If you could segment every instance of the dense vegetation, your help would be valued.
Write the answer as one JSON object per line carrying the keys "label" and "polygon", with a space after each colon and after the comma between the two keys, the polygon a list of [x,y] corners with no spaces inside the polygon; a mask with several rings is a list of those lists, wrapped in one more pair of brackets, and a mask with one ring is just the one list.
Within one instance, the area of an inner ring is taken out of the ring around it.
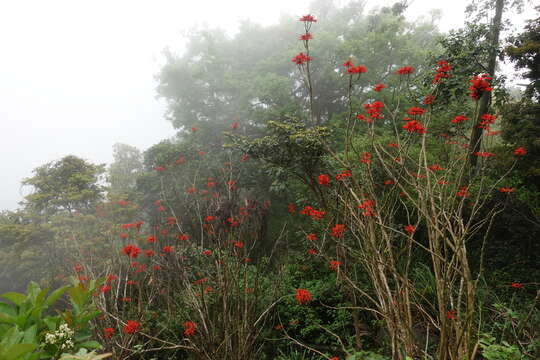
{"label": "dense vegetation", "polygon": [[[264,27],[245,21],[232,39],[215,28],[192,32],[185,54],[170,54],[158,77],[158,94],[168,102],[168,118],[179,132],[175,138],[162,141],[143,152],[124,143],[114,146],[114,163],[107,168],[70,155],[37,168],[23,184],[34,189],[17,210],[0,214],[0,359],[172,359],[382,359],[495,360],[534,359],[540,356],[539,268],[540,238],[540,95],[539,85],[540,19],[531,20],[520,34],[499,42],[505,1],[475,3],[471,13],[495,15],[491,25],[478,22],[448,34],[439,34],[434,19],[411,22],[406,19],[402,2],[365,15],[361,0],[339,8],[326,1],[314,1],[311,15],[282,19],[278,26]],[[486,73],[498,57],[507,56],[529,81],[525,91],[510,97],[504,77]]]}

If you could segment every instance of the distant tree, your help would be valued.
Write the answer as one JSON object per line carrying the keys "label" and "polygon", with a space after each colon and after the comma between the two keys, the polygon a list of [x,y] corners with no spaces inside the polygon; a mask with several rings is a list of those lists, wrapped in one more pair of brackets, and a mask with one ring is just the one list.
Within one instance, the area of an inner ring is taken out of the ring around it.
{"label": "distant tree", "polygon": [[143,158],[141,152],[135,147],[125,144],[118,143],[113,146],[113,151],[114,162],[109,166],[107,174],[107,179],[110,184],[109,194],[115,196],[128,196],[134,189],[136,185],[137,177],[143,170]]}
{"label": "distant tree", "polygon": [[95,165],[73,155],[69,155],[59,160],[48,163],[33,170],[34,176],[24,179],[22,184],[33,187],[33,192],[25,197],[24,206],[29,210],[35,211],[43,215],[50,215],[62,212],[72,213],[77,212],[86,212],[93,208],[103,198],[104,186],[100,184],[101,177],[104,172],[104,165]]}

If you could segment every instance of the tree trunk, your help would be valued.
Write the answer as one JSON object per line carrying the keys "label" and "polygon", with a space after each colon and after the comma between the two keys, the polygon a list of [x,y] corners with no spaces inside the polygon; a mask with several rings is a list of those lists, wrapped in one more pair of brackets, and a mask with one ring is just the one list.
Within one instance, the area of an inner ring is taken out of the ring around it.
{"label": "tree trunk", "polygon": [[[485,91],[480,100],[479,109],[476,115],[469,145],[469,159],[470,169],[472,172],[476,168],[477,162],[477,156],[474,154],[480,151],[481,146],[483,129],[479,127],[481,120],[481,116],[489,111],[489,107],[491,102],[491,92]],[[496,0],[496,11],[491,30],[491,43],[492,49],[488,61],[487,71],[490,76],[494,76],[497,58],[497,49],[499,44],[499,40],[504,4],[504,0]]]}

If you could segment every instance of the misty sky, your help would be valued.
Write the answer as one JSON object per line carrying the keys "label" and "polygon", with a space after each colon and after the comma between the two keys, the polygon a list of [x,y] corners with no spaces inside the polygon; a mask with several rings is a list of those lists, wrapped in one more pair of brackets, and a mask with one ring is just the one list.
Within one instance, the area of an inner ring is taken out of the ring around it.
{"label": "misty sky", "polygon": [[[270,1],[236,0],[177,1],[167,0],[0,0],[0,209],[14,209],[28,190],[22,191],[19,185],[22,179],[30,176],[33,168],[71,153],[95,163],[109,163],[112,159],[112,145],[121,142],[136,146],[142,150],[175,133],[169,122],[164,119],[165,105],[156,99],[156,82],[154,77],[163,62],[162,50],[167,47],[178,53],[182,52],[184,44],[182,32],[194,26],[218,26],[233,35],[240,19],[248,19],[265,25],[277,23],[281,14],[303,15],[309,12],[309,0],[274,0]],[[434,8],[442,9],[441,29],[446,31],[463,25],[466,0],[444,1],[415,0],[406,14],[414,19]],[[370,1],[368,7],[378,6],[395,1]]]}

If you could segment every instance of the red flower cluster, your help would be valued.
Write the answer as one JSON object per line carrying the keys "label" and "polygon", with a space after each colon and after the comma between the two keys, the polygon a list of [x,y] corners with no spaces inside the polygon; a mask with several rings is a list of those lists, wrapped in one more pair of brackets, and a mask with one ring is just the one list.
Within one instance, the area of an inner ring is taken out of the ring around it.
{"label": "red flower cluster", "polygon": [[165,246],[165,248],[164,246],[162,250],[164,252],[162,253],[169,254],[173,252],[173,247],[171,246]]}
{"label": "red flower cluster", "polygon": [[439,67],[436,70],[437,72],[433,80],[433,84],[437,84],[444,78],[448,78],[449,76],[448,72],[452,69],[451,65],[446,61],[441,59],[438,63]]}
{"label": "red flower cluster", "polygon": [[467,197],[471,194],[468,191],[468,187],[464,186],[462,186],[456,194],[457,197]]}
{"label": "red flower cluster", "polygon": [[376,92],[380,92],[381,90],[385,88],[385,85],[381,83],[379,83],[375,85],[373,90]]}
{"label": "red flower cluster", "polygon": [[157,172],[162,172],[166,170],[166,168],[161,166],[156,166],[155,168],[154,166],[154,170],[159,171]]}
{"label": "red flower cluster", "polygon": [[184,329],[184,333],[183,331],[184,336],[192,336],[196,334],[196,328],[197,328],[195,323],[191,321],[187,321],[183,323]]}
{"label": "red flower cluster", "polygon": [[289,203],[288,206],[288,212],[291,213],[291,214],[296,212],[296,205],[292,203]]}
{"label": "red flower cluster", "polygon": [[294,57],[293,57],[291,61],[295,63],[297,65],[301,65],[310,61],[314,59],[302,52],[300,53]]}
{"label": "red flower cluster", "polygon": [[298,302],[302,305],[304,305],[311,301],[312,299],[312,294],[306,289],[298,289],[297,288],[295,297]]}
{"label": "red flower cluster", "polygon": [[313,241],[317,240],[317,235],[313,233],[310,233],[306,235],[306,238],[311,241]]}
{"label": "red flower cluster", "polygon": [[408,114],[413,116],[420,115],[421,115],[425,113],[425,109],[417,107],[411,107],[413,108],[409,108],[407,111]]}
{"label": "red flower cluster", "polygon": [[489,92],[493,90],[490,86],[489,80],[493,78],[486,74],[476,75],[469,81],[471,84],[468,89],[469,91],[469,96],[474,100],[479,100],[484,92]]}
{"label": "red flower cluster", "polygon": [[318,176],[318,182],[320,185],[327,186],[330,184],[330,176],[325,174],[322,174]]}
{"label": "red flower cluster", "polygon": [[396,74],[401,75],[405,75],[412,74],[414,72],[414,68],[413,68],[409,66],[405,66],[400,68],[396,71]]}
{"label": "red flower cluster", "polygon": [[415,120],[411,120],[406,123],[406,124],[401,127],[411,133],[425,134],[426,133],[426,129],[424,128],[423,124]]}
{"label": "red flower cluster", "polygon": [[346,178],[351,177],[352,175],[350,170],[346,170],[342,172],[337,174],[336,176],[336,180],[342,180]]}
{"label": "red flower cluster", "polygon": [[509,187],[503,187],[499,188],[499,190],[502,194],[503,193],[510,194],[511,193],[515,190],[514,189]]}
{"label": "red flower cluster", "polygon": [[123,328],[122,331],[127,334],[133,334],[139,331],[141,327],[141,325],[139,322],[131,320],[129,320]]}
{"label": "red flower cluster", "polygon": [[360,162],[366,164],[370,164],[372,162],[371,157],[372,159],[372,154],[368,152],[364,152],[362,155],[362,159],[361,157]]}
{"label": "red flower cluster", "polygon": [[435,96],[431,94],[428,94],[428,96],[427,94],[422,102],[424,105],[429,105],[433,103],[435,99]]}
{"label": "red flower cluster", "polygon": [[137,258],[140,253],[141,253],[141,249],[136,246],[132,245],[127,245],[123,248],[122,252],[132,258]]}
{"label": "red flower cluster", "polygon": [[341,224],[336,224],[335,226],[331,228],[332,233],[332,237],[338,238],[342,238],[344,234],[345,230],[345,225]]}
{"label": "red flower cluster", "polygon": [[326,212],[324,211],[317,210],[310,206],[305,206],[300,212],[301,215],[306,215],[312,217],[313,220],[318,220],[322,219],[325,216]]}
{"label": "red flower cluster", "polygon": [[490,130],[490,125],[491,125],[495,122],[496,118],[496,116],[489,114],[483,114],[481,117],[482,120],[478,126],[478,127],[483,129],[486,130]]}
{"label": "red flower cluster", "polygon": [[487,158],[496,156],[496,154],[488,152],[475,152],[474,155],[477,156]]}
{"label": "red flower cluster", "polygon": [[374,215],[374,211],[375,201],[373,200],[365,199],[359,206],[358,204],[358,208],[365,210],[362,213],[363,216],[372,216]]}
{"label": "red flower cluster", "polygon": [[452,123],[456,124],[461,123],[469,119],[465,116],[463,115],[459,115],[457,116],[453,119],[451,120],[451,124]]}
{"label": "red flower cluster", "polygon": [[439,164],[436,164],[428,166],[428,169],[432,171],[440,171],[444,170]]}
{"label": "red flower cluster", "polygon": [[514,150],[514,155],[519,156],[523,156],[527,154],[527,153],[526,149],[522,147],[519,147]]}
{"label": "red flower cluster", "polygon": [[111,339],[116,331],[113,328],[109,327],[103,329],[103,334],[106,339]]}
{"label": "red flower cluster", "polygon": [[342,263],[342,262],[335,260],[333,260],[329,262],[329,265],[330,269],[336,271]]}
{"label": "red flower cluster", "polygon": [[521,283],[512,283],[511,286],[513,288],[522,288],[525,286]]}
{"label": "red flower cluster", "polygon": [[347,73],[352,74],[359,74],[364,73],[368,70],[367,69],[365,66],[359,65],[357,66],[352,66],[347,68]]}
{"label": "red flower cluster", "polygon": [[413,235],[415,233],[416,229],[413,225],[406,225],[405,227],[404,225],[404,229],[409,235]]}
{"label": "red flower cluster", "polygon": [[308,249],[307,252],[309,255],[315,255],[317,254],[317,250],[315,249]]}
{"label": "red flower cluster", "polygon": [[372,103],[364,104],[363,106],[367,114],[369,115],[370,119],[365,121],[370,123],[377,119],[381,119],[384,118],[384,117],[381,112],[384,107],[383,103],[379,101],[376,101]]}
{"label": "red flower cluster", "polygon": [[304,22],[317,22],[317,21],[313,15],[307,14],[309,15],[305,15],[300,18],[299,21]]}
{"label": "red flower cluster", "polygon": [[313,39],[313,38],[312,34],[308,32],[309,33],[307,33],[300,35],[299,40],[305,41],[309,41],[309,40]]}

